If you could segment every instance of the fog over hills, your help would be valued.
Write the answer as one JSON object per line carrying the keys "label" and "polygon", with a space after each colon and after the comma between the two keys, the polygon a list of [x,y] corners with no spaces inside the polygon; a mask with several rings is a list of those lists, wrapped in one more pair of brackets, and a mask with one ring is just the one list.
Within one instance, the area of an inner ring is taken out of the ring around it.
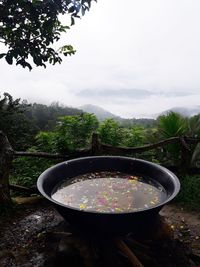
{"label": "fog over hills", "polygon": [[[127,120],[131,120],[135,118],[125,119],[112,113],[107,110],[106,110],[101,107],[94,105],[88,104],[80,107],[79,108],[84,111],[89,113],[93,113],[100,121],[104,120],[108,118],[112,118],[117,120],[118,121]],[[197,114],[200,114],[200,105],[197,106],[181,107],[175,107],[164,111],[160,113],[154,114],[150,114],[152,115],[148,117],[152,117],[152,119],[156,119],[158,116],[162,115],[166,115],[168,112],[173,111],[179,113],[184,116],[186,117],[190,117]],[[137,120],[145,119],[146,118],[141,118]]]}
{"label": "fog over hills", "polygon": [[84,111],[89,113],[93,113],[97,117],[99,121],[102,121],[109,118],[112,119],[114,119],[119,122],[122,126],[127,127],[134,124],[145,126],[151,126],[155,123],[155,119],[143,118],[138,119],[134,118],[129,118],[131,119],[124,118],[117,116],[110,112],[100,107],[95,105],[88,104],[80,107],[79,108]]}
{"label": "fog over hills", "polygon": [[92,113],[101,121],[105,119],[109,118],[118,119],[116,118],[120,119],[120,117],[115,115],[112,113],[98,106],[90,104],[85,104],[87,105],[80,106],[79,108],[84,111],[88,113]]}
{"label": "fog over hills", "polygon": [[196,115],[196,114],[200,114],[200,105],[196,106],[184,107],[175,107],[164,111],[159,114],[155,114],[154,116],[155,118],[159,116],[160,115],[166,115],[168,112],[173,111],[182,115],[186,117],[190,117]]}

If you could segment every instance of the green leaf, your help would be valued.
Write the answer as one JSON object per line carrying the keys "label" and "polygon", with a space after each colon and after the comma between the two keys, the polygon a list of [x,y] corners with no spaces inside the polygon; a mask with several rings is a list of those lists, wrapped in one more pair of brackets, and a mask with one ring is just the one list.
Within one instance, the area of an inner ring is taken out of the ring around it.
{"label": "green leaf", "polygon": [[71,19],[71,26],[75,24],[75,20],[72,16]]}

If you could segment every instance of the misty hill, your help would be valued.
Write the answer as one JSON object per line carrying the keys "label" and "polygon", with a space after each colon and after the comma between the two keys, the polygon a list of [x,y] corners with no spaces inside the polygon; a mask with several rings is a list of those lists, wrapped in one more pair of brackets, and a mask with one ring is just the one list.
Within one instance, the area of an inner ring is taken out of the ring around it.
{"label": "misty hill", "polygon": [[33,122],[36,127],[40,130],[52,130],[56,126],[58,118],[62,116],[75,115],[79,115],[84,112],[83,111],[79,109],[71,107],[63,106],[56,102],[51,104],[51,105],[40,104],[36,103],[30,104],[29,105],[27,101],[23,101],[21,105],[22,106],[24,111],[24,115],[31,121]]}
{"label": "misty hill", "polygon": [[181,114],[182,116],[189,117],[193,116],[197,114],[200,114],[200,105],[196,105],[198,106],[184,107],[175,107],[168,110],[166,110],[159,114],[160,115],[165,115],[171,111]]}
{"label": "misty hill", "polygon": [[80,109],[81,109],[85,112],[89,113],[93,113],[98,119],[98,120],[102,121],[109,118],[116,119],[121,119],[120,117],[115,115],[108,111],[98,106],[89,104],[87,104],[80,107]]}
{"label": "misty hill", "polygon": [[151,127],[155,124],[155,120],[153,119],[149,119],[145,118],[137,119],[133,118],[129,119],[122,118],[100,107],[95,105],[88,104],[80,107],[84,112],[92,113],[97,117],[99,121],[102,121],[106,119],[113,119],[120,123],[120,125],[124,127],[128,127],[134,125],[138,125],[147,127]]}

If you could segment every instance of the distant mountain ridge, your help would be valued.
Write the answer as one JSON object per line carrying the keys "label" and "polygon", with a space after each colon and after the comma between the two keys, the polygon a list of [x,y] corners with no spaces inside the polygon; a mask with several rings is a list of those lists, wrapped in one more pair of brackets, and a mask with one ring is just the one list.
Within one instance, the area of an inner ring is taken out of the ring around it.
{"label": "distant mountain ridge", "polygon": [[156,114],[156,117],[161,115],[165,115],[171,111],[181,114],[182,116],[189,117],[193,116],[197,114],[200,114],[200,105],[196,105],[198,106],[184,107],[176,107],[166,110],[159,114]]}
{"label": "distant mountain ridge", "polygon": [[193,116],[197,114],[200,114],[200,105],[187,107],[174,107],[170,109],[164,111],[160,113],[152,114],[152,119],[142,118],[135,119],[135,118],[126,119],[116,115],[98,106],[90,104],[88,104],[80,107],[79,108],[85,112],[92,113],[101,121],[110,118],[114,119],[120,122],[126,122],[130,121],[135,122],[150,120],[155,120],[158,116],[163,115],[165,115],[171,111],[173,111],[182,115],[182,116],[189,117]]}
{"label": "distant mountain ridge", "polygon": [[142,118],[138,119],[134,118],[126,119],[116,115],[100,107],[95,105],[88,104],[80,107],[79,108],[85,112],[92,113],[96,116],[99,121],[102,121],[106,119],[113,119],[117,121],[120,125],[124,127],[128,127],[132,125],[149,126],[151,126],[150,127],[154,125],[155,121],[154,119]]}

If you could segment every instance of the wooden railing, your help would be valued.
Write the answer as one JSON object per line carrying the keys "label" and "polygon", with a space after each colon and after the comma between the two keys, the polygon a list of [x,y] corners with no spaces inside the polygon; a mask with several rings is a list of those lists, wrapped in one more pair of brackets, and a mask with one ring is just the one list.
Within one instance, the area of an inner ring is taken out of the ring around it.
{"label": "wooden railing", "polygon": [[[182,137],[174,137],[155,143],[146,145],[139,147],[115,147],[110,145],[104,144],[100,142],[97,134],[93,132],[91,145],[87,148],[71,152],[67,155],[55,154],[40,152],[28,152],[14,151],[11,146],[6,136],[0,131],[0,204],[8,204],[11,202],[10,193],[10,189],[25,190],[25,188],[12,185],[9,184],[9,174],[12,161],[15,157],[20,157],[24,156],[29,157],[39,157],[53,159],[57,159],[66,160],[74,158],[81,157],[100,155],[130,155],[132,156],[137,153],[141,153],[155,149],[164,147],[165,145],[172,144],[179,144],[181,149],[181,155],[180,166],[181,170],[186,171],[187,165],[189,159],[190,151],[189,144],[196,144],[200,142],[200,138]],[[32,189],[26,189],[31,192]]]}

